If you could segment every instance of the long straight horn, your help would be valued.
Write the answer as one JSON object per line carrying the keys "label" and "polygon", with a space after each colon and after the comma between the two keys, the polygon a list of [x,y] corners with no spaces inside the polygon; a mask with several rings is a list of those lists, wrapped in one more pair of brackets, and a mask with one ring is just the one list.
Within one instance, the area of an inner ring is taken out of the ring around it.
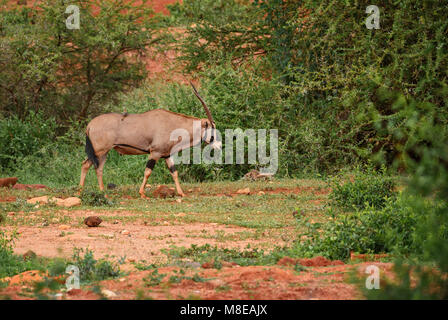
{"label": "long straight horn", "polygon": [[209,120],[213,125],[214,122],[211,113],[206,104],[202,98],[199,94],[192,82],[190,80],[190,85],[191,85],[193,89],[195,94],[202,104],[204,108],[206,113]]}

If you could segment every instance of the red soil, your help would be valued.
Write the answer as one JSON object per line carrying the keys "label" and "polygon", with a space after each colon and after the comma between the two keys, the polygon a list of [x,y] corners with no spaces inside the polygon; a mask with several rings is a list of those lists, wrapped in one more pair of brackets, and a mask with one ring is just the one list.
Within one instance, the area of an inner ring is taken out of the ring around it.
{"label": "red soil", "polygon": [[[158,268],[158,275],[164,275],[162,282],[156,286],[146,286],[144,278],[148,279],[154,270],[136,272],[132,272],[127,276],[120,279],[103,281],[99,284],[101,288],[109,290],[117,295],[110,299],[134,299],[138,296],[155,299],[237,299],[302,300],[317,300],[364,299],[355,284],[347,283],[347,279],[350,275],[357,274],[362,279],[367,276],[365,272],[367,265],[374,264],[381,269],[382,279],[390,275],[392,267],[390,263],[369,262],[355,265],[343,265],[320,267],[311,267],[299,273],[295,272],[291,267],[270,266],[224,267],[220,270],[214,269],[182,269],[186,272],[181,276],[188,277],[177,283],[169,282],[171,276],[180,276],[179,268],[175,267]],[[84,288],[62,294],[62,299],[90,300],[101,298],[98,294],[92,292],[92,288]],[[27,288],[22,284],[0,290],[0,295],[7,296],[12,299],[28,299],[19,293]],[[191,279],[196,273],[203,281],[195,281]]]}

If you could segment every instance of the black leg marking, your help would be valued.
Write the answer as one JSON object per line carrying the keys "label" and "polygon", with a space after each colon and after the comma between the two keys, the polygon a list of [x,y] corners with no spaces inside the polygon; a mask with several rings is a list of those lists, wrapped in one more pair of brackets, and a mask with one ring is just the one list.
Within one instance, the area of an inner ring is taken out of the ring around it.
{"label": "black leg marking", "polygon": [[146,165],[146,167],[152,170],[153,170],[154,167],[156,163],[156,161],[152,159],[148,160],[148,161]]}
{"label": "black leg marking", "polygon": [[174,163],[173,165],[169,166],[169,169],[170,173],[174,173],[176,170]]}

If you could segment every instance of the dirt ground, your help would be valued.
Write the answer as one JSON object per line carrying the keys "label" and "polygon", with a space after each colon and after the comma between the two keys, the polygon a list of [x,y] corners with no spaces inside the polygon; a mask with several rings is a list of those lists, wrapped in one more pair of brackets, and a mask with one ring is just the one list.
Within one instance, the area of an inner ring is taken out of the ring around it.
{"label": "dirt ground", "polygon": [[[349,265],[339,261],[329,261],[324,258],[302,259],[282,258],[275,266],[240,266],[234,263],[224,263],[222,269],[216,269],[212,263],[199,264],[193,260],[187,268],[174,265],[163,266],[168,257],[161,251],[173,246],[189,248],[192,244],[199,245],[209,244],[228,249],[237,248],[241,250],[247,247],[268,249],[292,243],[285,236],[290,220],[286,221],[281,233],[272,225],[258,229],[230,223],[216,223],[208,214],[209,207],[204,208],[204,212],[195,212],[203,203],[229,203],[233,208],[253,214],[257,204],[264,207],[270,206],[271,201],[278,201],[288,209],[288,200],[295,204],[298,198],[309,207],[310,214],[321,209],[330,191],[326,187],[313,186],[314,182],[290,182],[228,183],[215,189],[205,186],[189,188],[187,197],[178,202],[180,198],[153,200],[147,207],[157,210],[157,214],[141,211],[146,202],[128,194],[120,194],[119,203],[120,207],[111,209],[81,208],[62,209],[43,206],[32,212],[19,211],[9,212],[4,230],[10,231],[17,230],[20,236],[15,244],[15,253],[22,254],[30,250],[43,257],[70,257],[74,248],[90,248],[97,258],[123,259],[124,263],[119,267],[126,274],[118,279],[102,281],[98,285],[109,293],[108,299],[304,299],[308,300],[331,299],[364,299],[357,286],[349,281],[352,274],[364,275],[366,267],[373,264],[379,267],[382,272],[388,273],[392,267],[391,263],[350,261]],[[20,281],[0,290],[0,296],[16,299],[30,299],[34,297],[26,293],[32,286],[33,281],[42,279],[37,272],[28,272],[14,277]],[[62,291],[56,299],[98,299],[102,296],[90,286],[78,290]],[[139,271],[134,264],[140,261],[163,265],[156,270],[163,277],[158,285],[147,285],[154,270]],[[0,197],[3,203],[12,203],[18,197],[35,192],[43,193],[48,191],[14,191],[2,192]],[[99,227],[90,228],[81,223],[86,216],[100,216],[103,221]],[[241,185],[251,185],[249,194],[238,194]],[[177,212],[161,213],[156,205],[162,206],[162,212],[177,205]],[[237,211],[229,213],[231,218],[241,213]],[[304,267],[299,270],[295,269],[297,262]],[[40,221],[48,221],[49,225],[42,225]],[[173,276],[178,277],[178,281],[172,281]],[[135,206],[135,210],[126,209]]]}
{"label": "dirt ground", "polygon": [[[18,227],[19,238],[15,244],[15,253],[22,255],[30,249],[40,256],[53,257],[70,257],[75,247],[89,248],[94,251],[97,258],[103,258],[107,255],[117,257],[126,257],[128,261],[135,261],[144,260],[150,263],[164,262],[165,257],[160,250],[165,249],[172,245],[189,247],[193,244],[198,245],[210,244],[220,246],[222,243],[210,237],[200,237],[205,235],[218,233],[224,236],[248,230],[240,227],[220,225],[213,223],[200,223],[154,226],[148,226],[143,223],[117,223],[103,222],[99,228],[75,227],[63,228],[67,225],[55,225],[51,228]],[[249,244],[256,246],[268,240],[256,240],[248,239],[238,241],[226,242],[225,247],[243,249]],[[13,231],[14,227],[7,227],[6,230]],[[82,211],[74,213],[85,216]],[[108,213],[102,213],[103,219]],[[63,231],[66,236],[60,236]],[[198,237],[194,237],[196,233]]]}
{"label": "dirt ground", "polygon": [[[179,277],[179,267],[164,267],[157,270],[163,279],[156,285],[149,285],[148,280],[155,270],[132,272],[128,275],[119,279],[102,281],[96,286],[101,288],[100,294],[94,287],[84,287],[80,289],[64,290],[55,298],[62,300],[92,300],[104,298],[115,300],[148,299],[245,300],[342,300],[363,299],[363,296],[350,279],[354,275],[362,276],[368,266],[373,264],[380,269],[380,273],[390,276],[392,267],[392,263],[372,262],[324,266],[317,265],[300,272],[294,271],[291,266],[230,266],[219,269],[201,267],[186,269],[182,275],[185,279],[173,282],[171,277]],[[37,273],[27,272],[24,277],[27,281],[18,283],[0,291],[0,296],[7,297],[11,299],[33,299],[24,293],[30,290],[32,281],[39,280]],[[199,281],[195,280],[194,276],[198,277]]]}

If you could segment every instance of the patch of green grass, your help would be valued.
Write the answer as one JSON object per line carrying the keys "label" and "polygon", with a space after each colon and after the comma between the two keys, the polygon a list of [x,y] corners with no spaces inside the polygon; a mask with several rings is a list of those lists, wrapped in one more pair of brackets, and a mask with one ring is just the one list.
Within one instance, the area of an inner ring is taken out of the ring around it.
{"label": "patch of green grass", "polygon": [[147,287],[151,287],[159,285],[162,281],[166,274],[159,274],[158,268],[153,271],[147,277],[143,278],[144,285]]}
{"label": "patch of green grass", "polygon": [[214,247],[209,244],[206,244],[201,246],[193,245],[189,248],[181,247],[173,247],[167,250],[161,250],[171,259],[186,259],[184,258],[202,263],[207,262],[213,262],[215,267],[219,269],[223,261],[236,263],[243,266],[252,265],[264,265],[275,264],[281,257],[280,249],[267,253],[263,249],[251,248],[249,246],[244,250],[231,249]]}
{"label": "patch of green grass", "polygon": [[215,291],[220,292],[227,292],[231,290],[231,287],[228,285],[221,285],[217,287],[216,286]]}
{"label": "patch of green grass", "polygon": [[132,263],[137,270],[142,271],[156,269],[157,266],[154,264],[149,264],[144,260],[140,260],[142,261],[134,262]]}

